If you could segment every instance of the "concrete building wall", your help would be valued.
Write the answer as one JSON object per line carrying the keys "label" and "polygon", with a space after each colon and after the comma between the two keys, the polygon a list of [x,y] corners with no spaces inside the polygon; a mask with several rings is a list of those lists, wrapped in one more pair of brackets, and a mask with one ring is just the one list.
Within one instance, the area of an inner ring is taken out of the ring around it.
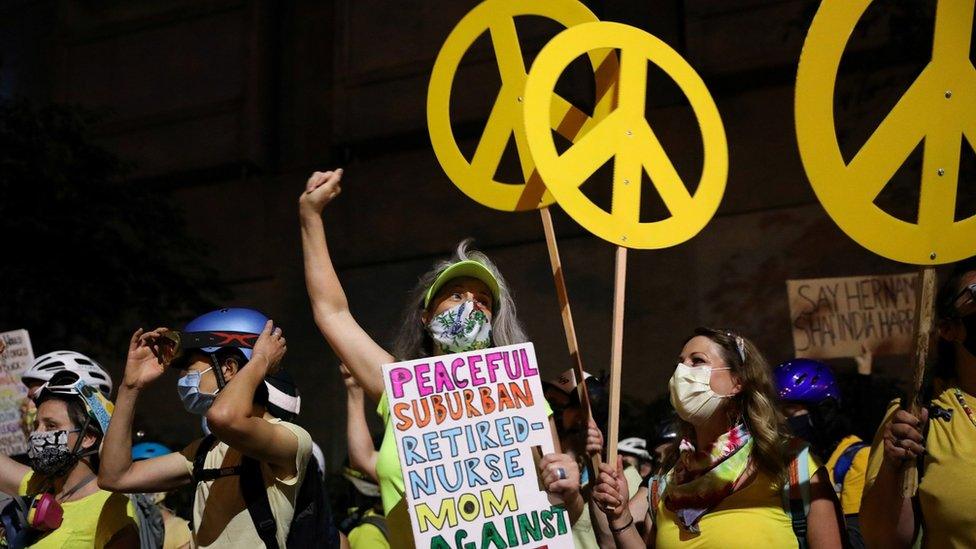
{"label": "concrete building wall", "polygon": [[[4,92],[31,94],[108,111],[97,135],[103,144],[134,164],[133,184],[153,185],[183,204],[191,229],[209,243],[213,260],[235,292],[234,304],[260,307],[285,327],[290,349],[286,362],[305,394],[303,420],[335,466],[344,454],[344,390],[332,354],[313,325],[304,288],[295,200],[311,170],[345,166],[344,193],[325,213],[329,241],[355,316],[377,340],[387,344],[394,334],[408,290],[431,263],[469,235],[498,262],[509,281],[547,377],[570,367],[538,214],[496,212],[472,202],[451,184],[437,163],[426,134],[426,89],[434,58],[450,30],[476,2],[429,0],[334,0],[330,2],[246,0],[128,2],[20,2],[0,9],[0,28],[32,28],[19,34],[39,49],[8,44],[9,59],[32,60],[32,69],[6,63]],[[716,98],[728,135],[731,173],[719,213],[699,236],[674,249],[630,252],[622,386],[626,394],[644,402],[664,393],[685,336],[697,325],[729,326],[754,339],[773,363],[792,355],[784,280],[795,278],[902,272],[912,269],[872,255],[842,234],[817,202],[800,163],[793,123],[793,83],[801,46],[816,3],[802,0],[645,0],[629,2],[587,2],[599,17],[648,29],[679,51],[701,73]],[[837,96],[836,113],[845,150],[857,150],[919,71],[919,59],[888,58],[896,31],[880,7],[871,12],[852,40]],[[556,226],[585,365],[593,373],[608,368],[612,287],[612,246],[591,236],[555,207]],[[701,139],[686,103],[662,74],[651,74],[647,117],[683,176],[692,181],[701,171]],[[471,154],[499,83],[490,49],[482,37],[466,60],[456,85],[457,132],[463,150]],[[196,424],[181,411],[171,380],[148,395],[143,419],[171,438],[189,439]],[[550,25],[519,20],[519,30],[529,58],[558,30]],[[909,195],[918,178],[918,164],[909,162],[891,185]],[[964,204],[976,203],[971,169],[959,192]],[[903,359],[880,360],[882,371],[899,376],[906,367]]]}

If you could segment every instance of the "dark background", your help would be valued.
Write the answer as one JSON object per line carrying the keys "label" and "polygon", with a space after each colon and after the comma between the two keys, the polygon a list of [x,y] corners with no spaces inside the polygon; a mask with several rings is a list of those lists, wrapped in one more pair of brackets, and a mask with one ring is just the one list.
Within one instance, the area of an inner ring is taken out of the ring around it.
{"label": "dark background", "polygon": [[[37,192],[32,164],[7,181],[8,220],[7,249],[2,257],[8,285],[0,289],[0,330],[29,328],[38,355],[70,344],[99,358],[120,380],[124,341],[135,327],[182,322],[214,303],[258,307],[282,325],[289,339],[288,366],[304,392],[303,422],[323,448],[333,471],[344,456],[344,392],[334,357],[312,323],[303,280],[296,200],[311,171],[345,166],[344,194],[326,210],[326,225],[335,261],[357,319],[380,342],[389,343],[415,279],[468,235],[497,261],[510,284],[547,378],[570,367],[538,214],[496,212],[470,201],[447,180],[434,157],[426,132],[426,89],[434,59],[449,31],[477,3],[469,0],[352,0],[272,2],[259,0],[89,0],[0,2],[0,99],[29,102],[26,118],[54,103],[87,113],[72,134],[111,154],[107,174],[125,200],[88,196],[100,179],[53,175],[57,193]],[[719,106],[730,144],[730,175],[720,211],[699,236],[673,249],[630,252],[622,390],[633,408],[663,395],[682,342],[696,325],[731,327],[754,339],[773,364],[792,356],[785,283],[786,279],[905,272],[914,268],[877,257],[844,236],[817,202],[799,160],[793,122],[794,80],[802,42],[818,3],[805,0],[608,0],[585,2],[600,18],[645,28],[679,51],[703,77]],[[876,1],[855,28],[841,67],[835,109],[842,148],[850,159],[929,60],[935,2]],[[607,368],[610,352],[612,246],[589,235],[554,207],[557,230],[584,362],[595,374]],[[675,86],[658,73],[648,83],[648,119],[687,182],[700,175],[701,142],[693,117]],[[455,128],[466,154],[474,147],[499,83],[494,61],[482,36],[456,78]],[[182,411],[171,375],[145,395],[138,423],[165,441],[189,441],[198,431],[197,421]],[[921,146],[879,198],[879,204],[909,218],[917,197]],[[528,59],[559,29],[534,17],[516,20]],[[959,192],[960,218],[976,212],[973,151],[965,142]],[[92,231],[91,218],[124,224],[136,236],[116,246],[109,230]],[[878,360],[880,374],[905,377],[905,358]],[[587,102],[586,78],[568,78],[567,93]],[[54,223],[51,199],[67,213]],[[854,361],[836,361],[841,370],[852,370]],[[511,157],[500,171],[512,172]]]}

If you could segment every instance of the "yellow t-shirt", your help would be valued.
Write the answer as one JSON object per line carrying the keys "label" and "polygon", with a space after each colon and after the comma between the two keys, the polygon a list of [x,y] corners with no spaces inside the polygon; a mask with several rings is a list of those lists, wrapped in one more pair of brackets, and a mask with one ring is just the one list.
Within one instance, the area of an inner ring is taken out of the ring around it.
{"label": "yellow t-shirt", "polygon": [[[362,522],[349,532],[348,539],[350,549],[390,549],[391,546],[380,528],[374,524],[367,522]],[[369,509],[363,517],[382,517]]]}
{"label": "yellow t-shirt", "polygon": [[[63,511],[63,521],[60,527],[41,538],[32,547],[42,549],[54,548],[73,549],[82,549],[101,548],[110,542],[115,535],[128,527],[139,528],[135,510],[126,495],[100,490],[81,499],[61,503]],[[22,480],[19,489],[19,495],[35,494],[42,488],[33,481],[33,472],[29,472]]]}
{"label": "yellow t-shirt", "polygon": [[[864,489],[865,477],[867,471],[870,452],[870,447],[866,446],[856,452],[844,479],[840,495],[840,501],[844,515],[859,515],[862,494]],[[855,435],[849,435],[840,441],[827,462],[826,466],[832,485],[837,486],[834,477],[834,471],[836,464],[847,448],[854,444],[862,442],[860,438]]]}
{"label": "yellow t-shirt", "polygon": [[189,527],[188,521],[174,514],[169,514],[164,521],[164,526],[165,532],[164,536],[163,549],[179,549],[192,543],[192,533]]}
{"label": "yellow t-shirt", "polygon": [[[209,481],[197,483],[193,514],[195,547],[257,548],[264,547],[251,518],[241,492],[239,475],[232,475]],[[308,432],[297,425],[275,418],[267,421],[284,426],[298,438],[298,447],[295,460],[297,475],[288,479],[276,478],[270,467],[264,463],[259,464],[267,488],[268,500],[276,522],[278,545],[285,548],[288,529],[293,518],[295,501],[311,454],[312,441]],[[206,469],[238,466],[241,462],[241,453],[219,441],[207,454],[204,464]],[[201,441],[198,440],[185,448],[182,453],[186,459],[186,466],[192,475],[194,455]]]}
{"label": "yellow t-shirt", "polygon": [[[922,547],[940,548],[976,548],[976,457],[976,428],[956,398],[952,389],[948,389],[933,400],[934,404],[952,412],[952,420],[934,419],[929,420],[923,476],[919,486],[918,495],[922,519]],[[873,442],[867,474],[866,486],[870,488],[879,473],[884,455],[882,438],[884,427],[898,408],[899,403],[896,399],[891,405]],[[970,408],[976,410],[976,397],[962,392],[964,400]]]}
{"label": "yellow t-shirt", "polygon": [[[392,547],[413,547],[414,543],[405,494],[402,471],[397,449],[394,430],[392,425],[387,395],[384,390],[377,407],[377,411],[384,423],[384,436],[377,457],[375,466],[380,488],[382,501],[389,531],[389,540]],[[553,412],[548,402],[542,399],[548,416],[551,416]]]}
{"label": "yellow t-shirt", "polygon": [[[759,472],[749,484],[728,496],[717,506],[699,520],[700,534],[694,534],[683,531],[677,523],[676,515],[664,506],[663,498],[659,501],[655,523],[657,527],[656,549],[740,548],[746,549],[765,548],[786,548],[799,546],[790,518],[783,509],[782,490],[769,475]],[[811,478],[815,475],[820,466],[811,455],[807,464]]]}

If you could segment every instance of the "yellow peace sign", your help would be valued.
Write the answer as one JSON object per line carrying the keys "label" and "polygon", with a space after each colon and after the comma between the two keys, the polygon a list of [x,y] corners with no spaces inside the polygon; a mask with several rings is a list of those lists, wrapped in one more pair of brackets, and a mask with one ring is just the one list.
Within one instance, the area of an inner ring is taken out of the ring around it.
{"label": "yellow peace sign", "polygon": [[[961,260],[976,253],[976,216],[955,222],[962,135],[966,135],[971,144],[976,143],[976,70],[969,58],[974,10],[973,0],[938,1],[931,61],[849,163],[844,161],[838,143],[833,110],[837,72],[847,41],[871,0],[825,0],[813,20],[800,59],[797,78],[795,110],[798,145],[807,175],[821,203],[840,228],[858,243],[880,255],[898,261],[917,264],[938,264]],[[873,203],[909,154],[924,140],[924,153],[917,224],[899,220]]]}
{"label": "yellow peace sign", "polygon": [[[448,177],[469,197],[486,206],[505,211],[525,211],[550,205],[554,201],[537,174],[525,140],[522,103],[526,78],[526,71],[514,21],[515,16],[541,16],[555,21],[566,27],[597,20],[596,16],[583,4],[575,0],[551,0],[529,3],[517,0],[486,0],[469,12],[450,33],[435,61],[428,90],[427,105],[428,128],[434,152]],[[470,164],[461,152],[454,137],[450,119],[450,98],[454,76],[466,51],[488,30],[499,68],[502,84]],[[574,142],[612,108],[614,79],[617,71],[616,55],[611,51],[590,53],[589,58],[596,75],[597,100],[593,119],[558,95],[553,95],[551,107],[547,108],[547,126]],[[514,135],[525,183],[515,184],[496,181],[494,177],[509,139]]]}
{"label": "yellow peace sign", "polygon": [[[647,249],[669,247],[685,241],[699,232],[715,213],[723,195],[728,169],[728,153],[724,129],[716,106],[702,80],[687,62],[664,42],[639,29],[618,23],[596,22],[571,27],[557,35],[537,56],[527,82],[525,94],[525,123],[529,148],[545,183],[563,209],[585,228],[603,239],[622,246]],[[618,80],[618,107],[560,156],[557,152],[548,125],[547,115],[554,87],[561,73],[573,60],[584,52],[604,48],[620,49],[620,74]],[[676,83],[689,100],[702,132],[705,164],[696,194],[690,194],[645,118],[644,111],[648,60],[661,67]],[[602,209],[581,193],[580,186],[610,157],[614,157],[613,194],[610,213]],[[646,170],[672,216],[657,222],[640,223],[641,182],[642,170]]]}

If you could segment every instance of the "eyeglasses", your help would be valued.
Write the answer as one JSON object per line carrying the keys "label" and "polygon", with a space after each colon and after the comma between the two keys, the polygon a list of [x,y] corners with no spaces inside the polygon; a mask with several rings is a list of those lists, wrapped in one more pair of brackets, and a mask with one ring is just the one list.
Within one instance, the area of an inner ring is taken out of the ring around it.
{"label": "eyeglasses", "polygon": [[[976,312],[976,282],[963,288],[956,296],[953,301],[956,309],[956,312],[959,317],[966,316],[971,313]],[[961,304],[960,300],[966,298]]]}

